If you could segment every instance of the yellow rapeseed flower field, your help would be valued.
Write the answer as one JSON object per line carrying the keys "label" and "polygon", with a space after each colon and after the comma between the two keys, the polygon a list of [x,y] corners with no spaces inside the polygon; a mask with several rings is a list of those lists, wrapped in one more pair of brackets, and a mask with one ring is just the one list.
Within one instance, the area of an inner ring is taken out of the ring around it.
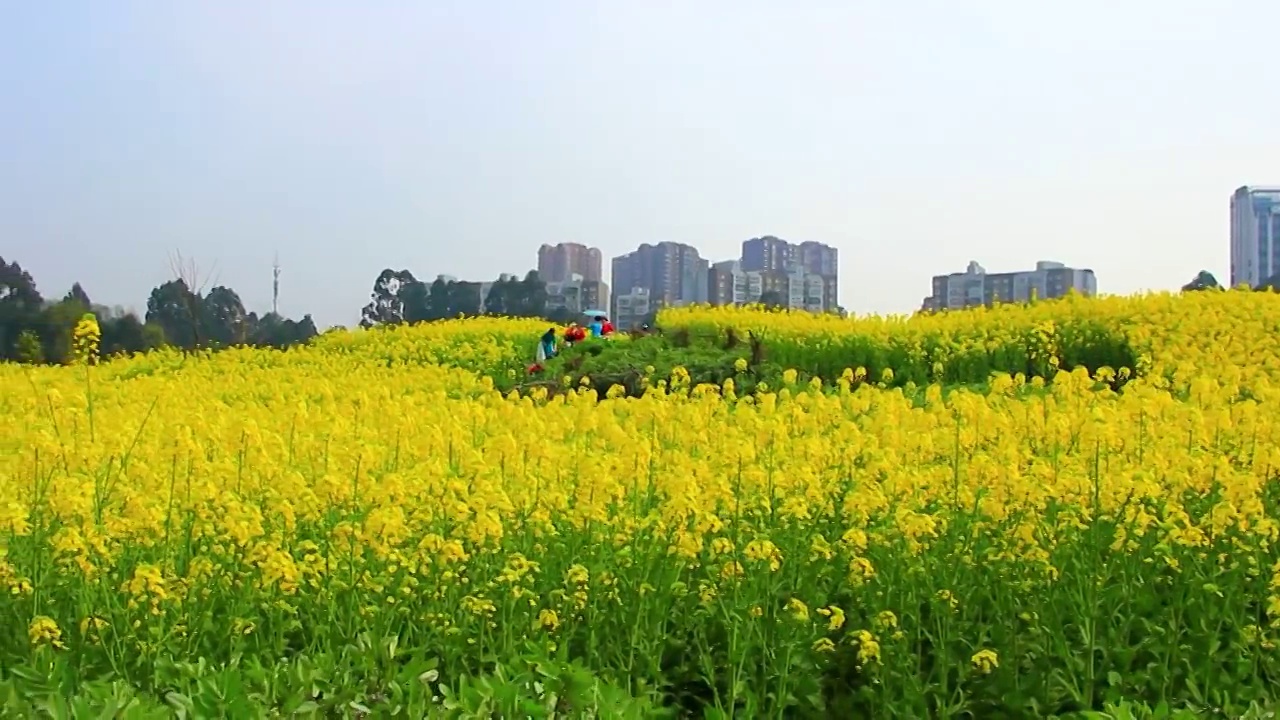
{"label": "yellow rapeseed flower field", "polygon": [[733,332],[761,337],[772,361],[797,369],[775,387],[748,394],[723,385],[690,387],[686,375],[655,379],[644,398],[600,398],[591,390],[506,394],[494,388],[526,366],[545,323],[478,319],[327,336],[288,352],[237,349],[186,357],[171,351],[95,364],[93,328],[81,327],[77,365],[56,368],[0,367],[0,702],[13,717],[113,709],[128,717],[421,716],[494,717],[1035,717],[1120,706],[1216,709],[1235,717],[1271,703],[1280,666],[1280,562],[1276,475],[1280,470],[1280,295],[1230,291],[1050,302],[917,318],[858,320],[699,307],[665,312],[659,324],[703,343]]}

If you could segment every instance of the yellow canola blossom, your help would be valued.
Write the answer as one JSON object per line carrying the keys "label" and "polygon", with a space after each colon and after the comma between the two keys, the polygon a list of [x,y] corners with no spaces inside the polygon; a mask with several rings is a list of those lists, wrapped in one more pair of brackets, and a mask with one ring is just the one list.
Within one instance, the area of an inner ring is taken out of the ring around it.
{"label": "yellow canola blossom", "polygon": [[[1266,293],[1207,293],[1055,302],[907,319],[854,319],[702,308],[669,310],[661,324],[699,338],[755,333],[780,357],[837,367],[850,348],[883,348],[884,367],[836,370],[830,382],[796,386],[793,372],[779,388],[739,397],[720,387],[692,388],[679,373],[640,398],[601,398],[588,388],[550,397],[505,395],[485,375],[521,371],[545,322],[470,319],[395,330],[325,334],[311,346],[283,352],[239,349],[186,357],[170,351],[76,368],[0,368],[0,577],[0,658],[29,658],[36,650],[79,654],[91,665],[149,668],[160,658],[253,652],[270,662],[319,637],[336,644],[369,629],[403,638],[400,646],[452,647],[450,658],[517,652],[528,641],[598,643],[600,660],[641,672],[632,647],[712,647],[732,635],[734,652],[755,654],[696,667],[759,668],[765,683],[801,683],[797,662],[850,662],[889,697],[937,679],[915,658],[926,641],[962,672],[992,684],[1021,667],[1082,668],[1070,653],[1111,652],[1143,633],[1095,610],[1141,615],[1142,627],[1172,628],[1165,650],[1219,668],[1215,653],[1275,668],[1274,640],[1280,633],[1280,575],[1275,477],[1279,462],[1280,298]],[[1050,379],[1000,376],[979,389],[893,386],[915,372],[941,381],[967,363],[1019,351]],[[1132,350],[1136,367],[1064,368],[1107,343]],[[1221,648],[1197,634],[1186,613],[1241,640]],[[1122,372],[1138,375],[1118,393],[1102,382]]]}

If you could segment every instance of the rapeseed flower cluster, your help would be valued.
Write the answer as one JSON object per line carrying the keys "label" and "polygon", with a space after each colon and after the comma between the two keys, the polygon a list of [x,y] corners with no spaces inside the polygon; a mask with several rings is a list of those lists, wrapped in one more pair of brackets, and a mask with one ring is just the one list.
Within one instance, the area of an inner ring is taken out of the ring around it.
{"label": "rapeseed flower cluster", "polygon": [[[290,353],[242,349],[185,357],[164,351],[81,370],[0,366],[0,412],[14,421],[0,439],[0,619],[0,666],[20,666],[43,647],[74,656],[85,671],[144,676],[164,657],[273,658],[344,647],[363,632],[397,637],[398,647],[439,648],[441,683],[458,678],[482,658],[518,654],[531,642],[577,654],[611,673],[660,683],[693,674],[721,692],[810,697],[824,673],[851,681],[908,716],[930,716],[926,695],[998,698],[1026,692],[1043,708],[1059,700],[1060,687],[1100,687],[1087,668],[1105,666],[1136,693],[1247,685],[1257,674],[1280,672],[1280,514],[1275,477],[1280,464],[1280,421],[1267,404],[1280,401],[1280,296],[1235,292],[1056,302],[917,318],[851,320],[740,309],[679,309],[660,320],[698,340],[733,330],[763,337],[775,361],[830,369],[830,386],[786,374],[780,387],[737,396],[732,384],[697,386],[679,369],[640,398],[600,398],[588,387],[550,397],[500,393],[491,379],[521,365],[542,323],[487,319],[325,336]],[[953,381],[1016,356],[1023,369],[959,387]],[[1122,347],[1135,362],[1086,370],[1086,355]],[[86,324],[76,341],[91,358],[94,334]]]}
{"label": "rapeseed flower cluster", "polygon": [[72,338],[72,356],[76,362],[87,364],[95,364],[98,359],[98,352],[101,341],[101,331],[96,316],[92,313],[86,313],[77,323],[73,329]]}

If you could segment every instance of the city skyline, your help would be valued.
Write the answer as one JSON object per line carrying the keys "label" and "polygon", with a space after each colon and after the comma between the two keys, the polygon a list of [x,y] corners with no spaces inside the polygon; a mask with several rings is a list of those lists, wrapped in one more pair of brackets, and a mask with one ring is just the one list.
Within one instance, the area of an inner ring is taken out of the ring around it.
{"label": "city skyline", "polygon": [[[768,3],[572,3],[359,4],[87,2],[17,4],[7,14],[0,66],[0,135],[7,140],[0,168],[0,251],[27,266],[51,296],[78,282],[104,304],[142,307],[146,290],[170,279],[168,257],[177,250],[243,293],[247,308],[270,310],[273,254],[281,254],[280,313],[311,313],[322,326],[357,323],[372,277],[385,266],[482,278],[545,241],[580,241],[613,257],[654,239],[684,240],[712,260],[735,257],[739,241],[765,231],[840,247],[840,300],[856,312],[912,312],[933,274],[979,258],[992,267],[1027,267],[1047,256],[1091,265],[1112,293],[1177,288],[1201,268],[1229,278],[1226,196],[1244,182],[1280,182],[1280,146],[1272,140],[1280,96],[1257,92],[1257,68],[1268,66],[1280,5],[1242,0],[1228,13],[1206,3],[1122,4],[1086,0],[1066,13],[1006,0],[982,4]],[[743,51],[757,42],[769,53]]]}
{"label": "city skyline", "polygon": [[[836,247],[810,240],[794,243],[773,235],[760,235],[743,241],[737,258],[713,261],[702,257],[696,246],[674,240],[640,244],[637,249],[612,258],[608,283],[604,279],[602,249],[593,245],[571,241],[540,244],[533,268],[547,286],[549,307],[573,311],[596,307],[637,322],[664,307],[692,304],[748,304],[778,292],[778,305],[815,312],[848,312],[839,299],[839,253]],[[916,309],[887,313],[902,315],[1004,301],[1023,302],[1033,298],[1057,298],[1073,290],[1088,295],[1098,294],[1096,276],[1092,269],[1068,267],[1061,262],[1036,260],[1035,269],[989,273],[977,261],[969,261],[965,271],[931,275],[931,292]],[[1280,272],[1280,185],[1242,185],[1231,194],[1229,231],[1230,286],[1245,284],[1255,288]],[[279,253],[275,253],[271,265],[271,313],[278,313],[281,269]],[[491,279],[466,281],[479,288],[483,303],[486,288],[494,286]],[[114,303],[116,310],[137,313],[137,306]],[[459,278],[444,271],[436,276],[449,281]],[[636,266],[638,256],[658,252]],[[852,314],[868,314],[853,307]]]}
{"label": "city skyline", "polygon": [[[623,281],[614,285],[604,280],[602,249],[593,245],[570,241],[540,244],[533,268],[548,287],[552,307],[600,307],[617,314],[611,287],[617,287],[619,296],[643,288],[643,302],[656,310],[666,306],[703,303],[714,305],[756,302],[767,293],[788,290],[784,267],[822,275],[821,290],[805,288],[780,304],[813,312],[847,311],[838,298],[839,249],[811,239],[796,243],[769,234],[743,240],[739,257],[714,261],[701,257],[697,246],[674,241],[641,244],[639,248],[612,258],[609,280],[615,283],[620,269],[638,254],[668,248],[687,250],[693,264],[680,278],[694,278],[689,290],[664,292],[650,270],[648,276],[622,273]],[[1255,287],[1280,273],[1280,185],[1242,185],[1231,194],[1229,233],[1231,265],[1228,286],[1245,285]],[[976,261],[969,261],[965,271],[931,275],[931,292],[915,310],[933,310],[976,305],[973,297],[958,303],[947,289],[950,284],[972,286],[975,276],[987,284],[984,302],[1058,297],[1073,289],[1088,295],[1097,295],[1096,276],[1092,269],[1067,267],[1061,262],[1037,260],[1034,270],[990,273]],[[271,313],[278,312],[281,266],[278,252],[271,263]],[[112,304],[119,311],[138,313],[137,306]],[[483,289],[494,284],[490,279],[468,281]],[[674,269],[681,261],[678,251],[668,262]],[[436,277],[456,281],[459,277],[442,271]],[[1062,272],[1075,273],[1063,280],[1056,276]],[[889,314],[911,314],[913,310]],[[498,279],[510,273],[499,272]]]}
{"label": "city skyline", "polygon": [[[739,257],[714,261],[701,257],[697,246],[672,240],[641,244],[638,249],[613,258],[607,282],[603,270],[603,251],[594,245],[578,242],[541,243],[532,268],[548,286],[552,307],[601,307],[616,315],[615,298],[628,294],[623,286],[636,281],[626,279],[620,286],[613,283],[618,261],[635,256],[637,252],[667,247],[687,249],[696,263],[697,289],[688,294],[674,296],[678,302],[663,301],[662,292],[652,293],[652,280],[642,280],[646,312],[676,303],[739,304],[757,301],[763,294],[787,289],[780,277],[748,278],[746,292],[741,289],[744,281],[741,277],[723,282],[736,275],[783,274],[782,266],[798,264],[815,273],[839,269],[838,248],[813,240],[794,243],[773,235],[761,235],[742,241]],[[1024,285],[1037,285],[1033,276],[1062,270],[1081,273],[1057,291],[1049,291],[1041,278],[1035,297],[1056,297],[1073,288],[1088,295],[1097,295],[1096,276],[1092,269],[1067,267],[1061,262],[1036,260],[1034,270],[990,273],[976,261],[969,261],[966,271],[930,275],[932,290],[923,303],[911,309],[888,313],[907,315],[919,310],[935,310],[949,306],[939,300],[939,283],[951,279],[968,283],[975,274],[997,284],[1018,279],[1018,289],[1007,293],[987,288],[986,299],[1025,301],[1029,298]],[[1253,208],[1263,207],[1270,234],[1251,240],[1257,253],[1274,247],[1272,268],[1280,271],[1280,243],[1271,244],[1272,239],[1280,236],[1280,186],[1244,185],[1231,194],[1232,215],[1229,230],[1232,263],[1230,287],[1244,282],[1254,287],[1277,273],[1263,274],[1257,282],[1238,277],[1235,265],[1239,242],[1237,206],[1242,206],[1241,199],[1260,198]],[[837,274],[823,279],[821,305],[805,307],[807,303],[793,299],[789,306],[812,311],[849,311],[855,314],[868,314],[858,308],[846,308],[839,302]],[[271,264],[272,312],[277,311],[280,288],[280,256],[275,253]],[[483,289],[493,284],[493,278],[468,281]],[[126,312],[138,312],[137,306],[115,303],[113,307]],[[456,281],[460,276],[440,271],[435,277]],[[524,273],[500,271],[495,277],[522,277]],[[717,275],[722,281],[717,294]],[[737,283],[737,292],[727,289]],[[577,300],[565,301],[566,294]]]}
{"label": "city skyline", "polygon": [[[708,279],[706,289],[693,296],[678,298],[681,303],[740,304],[757,300],[764,294],[784,289],[779,282],[785,266],[799,264],[813,272],[838,270],[838,249],[813,241],[793,243],[772,235],[763,235],[743,241],[739,258],[715,261],[700,258],[696,245],[671,241],[642,244],[638,250],[613,258],[614,269],[631,261],[639,253],[662,247],[687,248],[707,267]],[[964,271],[931,275],[931,291],[919,308],[927,311],[1004,301],[1021,302],[1037,298],[1059,298],[1072,290],[1089,296],[1098,294],[1096,273],[1090,268],[1069,266],[1057,261],[1036,260],[1034,269],[990,273],[978,261],[969,261]],[[1255,288],[1280,273],[1280,185],[1241,185],[1231,194],[1228,232],[1230,263],[1228,288],[1243,284]],[[657,281],[624,273],[625,281],[615,288],[636,282],[644,303],[656,309],[671,302],[663,299],[663,292],[653,292]],[[830,283],[824,283],[822,310],[841,308],[834,271]],[[559,243],[553,248],[568,246],[600,255],[600,249],[576,243]],[[553,247],[544,244],[539,251],[539,270],[542,266],[542,255]]]}
{"label": "city skyline", "polygon": [[734,260],[711,262],[693,245],[671,241],[643,243],[635,249],[611,258],[608,284],[601,280],[600,249],[580,243],[543,244],[538,248],[537,272],[547,282],[552,305],[563,309],[582,310],[585,306],[583,298],[598,299],[599,303],[585,303],[607,310],[621,328],[641,324],[662,308],[694,304],[742,304],[764,302],[815,312],[839,311],[838,249],[816,241],[793,243],[769,234],[742,241],[740,254]]}
{"label": "city skyline", "polygon": [[[642,316],[668,305],[693,303],[736,304],[758,301],[764,294],[786,290],[783,267],[801,265],[806,271],[830,273],[823,281],[820,304],[805,294],[794,294],[787,305],[812,311],[847,310],[839,303],[838,249],[816,241],[793,243],[773,235],[763,235],[743,241],[739,258],[715,261],[701,258],[696,246],[672,241],[644,243],[637,249],[612,259],[615,294],[608,307],[617,316],[619,299],[625,299],[626,315]],[[1068,266],[1059,261],[1035,260],[1034,269],[990,273],[979,262],[970,260],[964,271],[931,275],[930,293],[916,309],[927,311],[962,308],[982,304],[1057,298],[1073,291],[1089,296],[1098,295],[1097,275],[1092,268]],[[1245,284],[1253,288],[1280,274],[1280,185],[1242,185],[1232,193],[1228,229],[1230,265],[1228,287]],[[671,280],[656,279],[661,272],[650,268],[674,268],[680,263],[678,254],[663,254],[661,259],[638,260],[638,254],[654,252],[662,248],[688,248],[692,258],[706,268],[707,284],[691,295],[674,295],[660,288]],[[539,253],[539,268],[549,246],[544,244]],[[644,270],[631,268],[637,261]]]}

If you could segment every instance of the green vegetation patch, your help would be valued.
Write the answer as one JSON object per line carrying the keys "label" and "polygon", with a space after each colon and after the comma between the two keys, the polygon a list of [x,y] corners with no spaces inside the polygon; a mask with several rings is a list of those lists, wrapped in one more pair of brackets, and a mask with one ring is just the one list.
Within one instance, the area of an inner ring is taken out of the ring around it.
{"label": "green vegetation patch", "polygon": [[683,327],[628,339],[592,340],[564,349],[532,375],[494,377],[495,384],[506,393],[512,390],[527,393],[543,387],[553,394],[575,387],[591,386],[602,398],[616,385],[628,396],[639,397],[654,383],[670,379],[678,367],[687,372],[691,386],[702,384],[722,385],[732,378],[739,393],[751,393],[760,387],[777,388],[787,384],[809,384],[814,378],[831,387],[843,377],[855,386],[867,382],[887,387],[910,388],[939,383],[949,388],[984,389],[994,373],[1049,378],[1057,372],[1086,367],[1092,375],[1104,367],[1118,371],[1110,386],[1117,390],[1132,378],[1137,356],[1123,335],[1097,322],[1081,320],[1056,327],[1051,335],[1036,327],[1012,337],[988,340],[948,337],[941,333],[881,337],[853,334],[843,337],[802,338],[741,332],[734,329],[695,332]]}

